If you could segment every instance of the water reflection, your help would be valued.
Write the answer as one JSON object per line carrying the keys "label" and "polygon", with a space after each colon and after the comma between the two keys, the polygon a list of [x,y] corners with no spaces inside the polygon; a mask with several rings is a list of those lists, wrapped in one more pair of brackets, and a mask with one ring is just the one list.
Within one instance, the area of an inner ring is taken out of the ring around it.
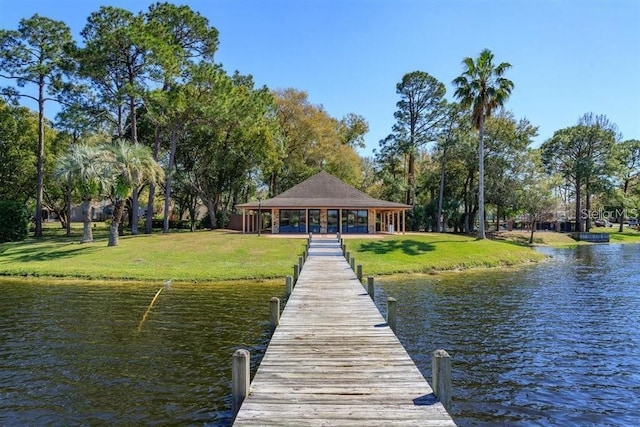
{"label": "water reflection", "polygon": [[640,425],[640,268],[636,262],[640,249],[638,245],[602,245],[598,246],[581,246],[576,249],[543,249],[553,260],[538,266],[518,270],[433,276],[418,279],[388,280],[380,279],[379,307],[390,294],[399,300],[398,331],[401,340],[428,379],[430,377],[430,353],[437,348],[446,348],[453,357],[453,414],[459,425],[493,425],[500,423],[515,425]]}
{"label": "water reflection", "polygon": [[239,346],[251,349],[253,370],[264,352],[268,330],[268,301],[271,296],[281,296],[283,286],[265,283],[256,284],[194,285],[174,284],[160,295],[139,332],[140,320],[159,285],[111,285],[107,284],[55,285],[0,281],[0,314],[3,325],[0,332],[0,425],[87,424],[208,424],[225,425],[230,422],[229,386],[231,354]]}

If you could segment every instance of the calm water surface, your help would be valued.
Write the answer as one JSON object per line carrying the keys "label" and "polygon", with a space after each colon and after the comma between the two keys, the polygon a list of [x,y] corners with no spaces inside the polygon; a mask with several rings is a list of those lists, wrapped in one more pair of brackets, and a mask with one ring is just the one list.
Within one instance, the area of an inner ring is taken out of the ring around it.
{"label": "calm water surface", "polygon": [[[439,347],[448,350],[453,359],[453,414],[459,425],[525,425],[636,426],[640,424],[640,245],[605,245],[566,250],[544,249],[553,257],[548,263],[517,270],[438,275],[419,279],[378,281],[378,304],[383,308],[387,294],[398,299],[398,332],[401,340],[428,379],[430,375],[431,352]],[[271,296],[282,296],[284,284],[176,284],[162,293],[140,329],[140,321],[160,284],[49,284],[0,280],[0,425],[228,425],[230,421],[230,356],[239,345],[251,349],[254,370],[268,340],[268,302]]]}
{"label": "calm water surface", "polygon": [[230,371],[233,351],[239,346],[251,349],[254,369],[266,346],[268,335],[268,302],[271,296],[280,296],[285,287],[266,283],[210,285],[175,285],[161,293],[145,322],[140,322],[159,286],[153,285],[72,284],[52,285],[0,280],[0,425],[179,425],[189,424],[228,425],[230,421]]}
{"label": "calm water surface", "polygon": [[431,352],[438,348],[445,348],[453,358],[453,415],[458,425],[566,425],[589,426],[640,426],[640,245],[598,245],[567,249],[543,249],[553,257],[549,262],[534,267],[507,271],[440,275],[419,279],[380,280],[381,292],[376,301],[381,308],[389,295],[398,299],[398,336],[427,379],[431,377]]}

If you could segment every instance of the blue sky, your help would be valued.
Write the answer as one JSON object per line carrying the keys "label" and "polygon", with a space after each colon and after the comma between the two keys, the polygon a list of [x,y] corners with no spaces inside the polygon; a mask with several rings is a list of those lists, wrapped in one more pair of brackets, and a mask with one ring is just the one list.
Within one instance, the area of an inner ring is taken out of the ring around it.
{"label": "blue sky", "polygon": [[[288,0],[197,0],[173,2],[188,5],[205,16],[220,31],[220,46],[217,57],[227,71],[253,75],[256,82],[274,89],[291,87],[308,92],[311,102],[323,105],[332,116],[339,118],[350,112],[364,116],[371,126],[362,155],[368,155],[390,131],[398,98],[394,87],[406,72],[424,70],[446,84],[448,99],[453,99],[452,80],[462,72],[461,60],[466,56],[475,57],[484,48],[492,49],[497,61],[508,61],[513,66],[507,75],[516,85],[506,107],[519,118],[525,117],[540,128],[536,145],[551,137],[555,130],[572,125],[586,112],[605,114],[617,125],[624,139],[640,139],[640,0],[502,0],[492,1],[470,0]],[[147,9],[149,1],[0,0],[0,28],[15,29],[20,19],[35,13],[66,22],[77,37],[89,14],[105,4],[123,7],[136,12]]]}

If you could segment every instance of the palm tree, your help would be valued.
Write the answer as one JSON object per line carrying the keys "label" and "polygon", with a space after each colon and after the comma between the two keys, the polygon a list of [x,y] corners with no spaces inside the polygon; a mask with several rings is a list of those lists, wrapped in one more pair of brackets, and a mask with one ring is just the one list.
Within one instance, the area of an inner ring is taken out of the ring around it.
{"label": "palm tree", "polygon": [[62,181],[71,188],[75,188],[78,192],[82,200],[83,224],[83,236],[82,243],[93,242],[91,210],[91,201],[102,194],[108,183],[104,168],[104,164],[101,160],[103,156],[101,149],[81,143],[70,146],[67,152],[58,158],[54,173],[56,178]]}
{"label": "palm tree", "polygon": [[485,239],[484,210],[484,129],[485,119],[490,116],[495,108],[503,106],[510,95],[514,85],[512,81],[503,77],[505,71],[510,68],[511,64],[503,62],[496,66],[493,62],[494,54],[488,49],[484,49],[475,61],[470,57],[464,58],[462,62],[465,69],[461,75],[452,81],[456,88],[454,95],[460,100],[461,105],[465,108],[471,108],[474,127],[479,131],[479,187],[478,191],[479,221],[478,238]]}
{"label": "palm tree", "polygon": [[110,227],[108,246],[118,246],[118,231],[123,215],[125,202],[134,189],[145,183],[157,183],[164,178],[164,171],[154,159],[150,148],[137,143],[131,143],[121,140],[109,145],[105,146],[104,159],[107,163],[111,180],[111,195],[115,202],[112,220]]}

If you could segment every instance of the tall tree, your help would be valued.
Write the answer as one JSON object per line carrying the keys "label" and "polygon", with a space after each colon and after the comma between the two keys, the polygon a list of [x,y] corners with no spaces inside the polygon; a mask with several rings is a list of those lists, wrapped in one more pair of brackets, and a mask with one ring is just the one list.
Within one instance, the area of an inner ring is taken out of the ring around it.
{"label": "tall tree", "polygon": [[529,244],[533,244],[534,240],[534,234],[537,224],[542,221],[551,219],[552,214],[550,214],[554,209],[556,205],[556,201],[553,196],[551,190],[553,186],[552,179],[545,175],[540,160],[540,152],[537,150],[527,150],[524,154],[527,158],[524,169],[520,174],[521,184],[517,192],[520,207],[525,214],[529,217],[531,229],[529,240]]}
{"label": "tall tree", "polygon": [[[167,3],[157,3],[149,8],[146,18],[153,32],[166,43],[167,49],[159,50],[156,55],[162,82],[161,87],[153,93],[155,108],[149,109],[153,113],[151,117],[156,126],[153,145],[153,157],[158,160],[163,137],[170,140],[169,159],[165,176],[165,218],[163,231],[168,233],[169,206],[175,155],[177,149],[178,133],[185,123],[185,97],[176,96],[176,86],[182,83],[191,67],[198,62],[212,63],[218,44],[218,30],[210,25],[207,19],[187,6],[178,6]],[[152,217],[155,195],[155,186],[152,182],[149,186],[149,192],[145,233],[151,233]]]}
{"label": "tall tree", "polygon": [[448,159],[448,155],[452,147],[457,142],[461,132],[465,132],[464,126],[469,120],[465,120],[464,113],[459,104],[454,103],[449,105],[446,118],[443,123],[443,128],[437,144],[436,149],[440,157],[440,180],[438,194],[438,203],[435,222],[437,232],[441,232],[445,231],[445,223],[443,215],[444,198],[444,194],[446,178],[446,168]]}
{"label": "tall tree", "polygon": [[56,178],[77,191],[78,195],[82,201],[83,227],[83,236],[82,243],[93,242],[92,226],[91,203],[96,197],[103,195],[109,184],[109,178],[105,169],[106,165],[103,150],[81,143],[70,145],[67,152],[58,158],[54,174]]}
{"label": "tall tree", "polygon": [[[30,18],[21,20],[17,31],[0,30],[0,77],[16,81],[17,87],[2,88],[3,95],[14,98],[22,97],[34,100],[38,106],[38,132],[35,237],[42,237],[42,215],[44,184],[45,139],[45,121],[44,114],[46,101],[60,101],[64,86],[64,75],[70,66],[67,53],[72,49],[73,41],[70,30],[64,22],[52,20],[36,14]],[[38,92],[34,95],[28,90],[34,86]]]}
{"label": "tall tree", "polygon": [[396,105],[398,109],[394,114],[396,121],[393,127],[391,137],[383,140],[379,144],[395,144],[398,152],[407,157],[407,192],[405,198],[405,203],[415,206],[416,198],[416,176],[415,163],[418,150],[429,142],[436,141],[441,127],[447,116],[446,102],[444,98],[446,90],[444,84],[424,71],[415,71],[404,75],[402,79],[396,86],[396,93],[401,97]]}
{"label": "tall tree", "polygon": [[505,112],[490,118],[486,121],[484,142],[486,163],[485,172],[485,184],[486,202],[496,207],[496,231],[499,230],[501,216],[506,212],[514,213],[517,202],[517,189],[521,183],[521,175],[527,161],[527,147],[533,142],[533,138],[537,136],[537,127],[533,126],[527,119],[516,120],[510,112]]}
{"label": "tall tree", "polygon": [[512,66],[505,61],[495,66],[493,53],[488,49],[484,49],[476,60],[470,57],[463,58],[464,72],[452,82],[456,86],[455,95],[464,107],[471,108],[474,125],[479,133],[478,147],[479,165],[478,196],[479,218],[478,238],[482,239],[486,238],[485,232],[484,181],[484,130],[486,118],[491,116],[492,112],[498,107],[502,107],[510,95],[514,85],[512,81],[503,77],[505,72]]}
{"label": "tall tree", "polygon": [[274,196],[285,189],[291,187],[323,169],[335,175],[349,184],[356,186],[361,183],[361,164],[355,148],[362,144],[364,134],[368,131],[368,123],[360,116],[351,113],[339,120],[329,115],[322,106],[311,103],[306,92],[288,88],[288,89],[274,91],[274,114],[278,130],[275,141],[277,153],[264,172],[264,181],[268,183],[270,196]]}
{"label": "tall tree", "polygon": [[24,204],[34,196],[36,188],[36,166],[37,160],[36,149],[38,130],[38,116],[24,107],[17,107],[7,104],[0,100],[0,200],[15,201]]}
{"label": "tall tree", "polygon": [[[577,125],[556,131],[552,137],[541,145],[543,165],[548,172],[561,174],[563,178],[573,185],[575,197],[575,209],[576,231],[584,231],[585,219],[587,229],[589,228],[590,208],[590,197],[593,189],[607,173],[607,167],[610,163],[613,147],[618,136],[616,126],[603,115],[595,115],[589,112],[580,118]],[[581,204],[584,196],[585,205]]]}
{"label": "tall tree", "polygon": [[112,144],[105,146],[103,159],[110,184],[110,195],[114,202],[114,207],[108,242],[108,246],[118,246],[119,227],[123,217],[125,202],[134,189],[146,182],[158,182],[163,178],[164,172],[154,159],[149,148],[140,144],[120,140]]}
{"label": "tall tree", "polygon": [[616,198],[622,210],[619,226],[619,232],[623,232],[624,219],[632,216],[637,216],[637,210],[632,210],[634,207],[629,197],[634,183],[637,187],[637,180],[640,175],[640,140],[625,140],[614,146],[613,163],[613,167],[616,173],[619,184],[616,194]]}

